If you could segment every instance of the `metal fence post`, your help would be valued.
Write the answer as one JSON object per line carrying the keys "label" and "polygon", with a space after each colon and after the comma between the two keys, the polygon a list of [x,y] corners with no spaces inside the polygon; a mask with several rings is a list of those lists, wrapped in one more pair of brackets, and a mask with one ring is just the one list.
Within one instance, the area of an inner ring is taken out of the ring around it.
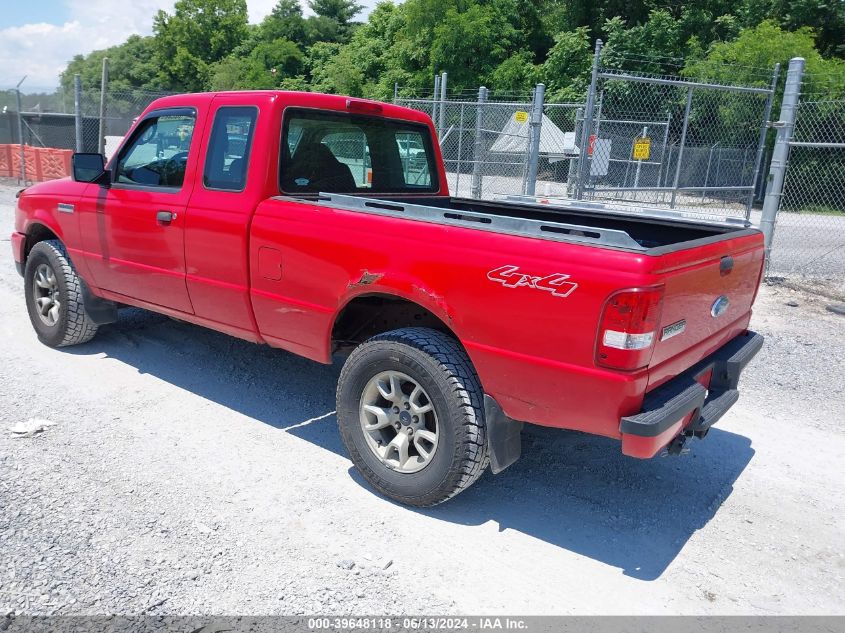
{"label": "metal fence post", "polygon": [[669,135],[669,132],[671,124],[671,111],[667,115],[667,119],[665,125],[661,155],[655,186],[661,186],[661,180],[663,169],[663,165],[665,161]]}
{"label": "metal fence post", "polygon": [[438,113],[438,137],[441,137],[444,131],[445,114],[446,104],[447,83],[448,75],[446,71],[441,74],[440,91],[440,103]]}
{"label": "metal fence post", "polygon": [[435,126],[436,132],[439,138],[440,131],[437,127],[438,119],[437,115],[439,102],[439,97],[441,82],[441,75],[435,75],[434,82],[434,90],[432,98],[432,108],[431,117]]}
{"label": "metal fence post", "polygon": [[585,177],[589,175],[586,171],[590,133],[593,122],[601,51],[602,47],[602,40],[597,38],[596,42],[591,77],[591,81],[587,96],[587,100],[585,106],[584,122],[582,126],[580,153],[578,169],[578,180],[576,190],[576,199],[583,199]]}
{"label": "metal fence post", "polygon": [[775,125],[777,129],[777,135],[770,165],[767,190],[764,201],[760,226],[765,238],[766,259],[768,263],[771,250],[775,228],[776,219],[781,199],[789,154],[790,144],[793,135],[796,112],[798,106],[805,61],[803,58],[797,57],[790,60],[786,80],[779,121]]}
{"label": "metal fence post", "polygon": [[[567,196],[574,197],[573,190],[576,184],[576,176],[580,162],[580,150],[579,156],[570,158],[567,179],[567,189],[566,187]],[[580,142],[581,132],[584,120],[584,107],[577,107],[575,116],[574,135],[576,143]]]}
{"label": "metal fence post", "polygon": [[393,103],[396,104],[398,99],[398,92],[399,86],[398,82],[394,82],[393,99]]}
{"label": "metal fence post", "polygon": [[106,97],[108,82],[108,74],[109,62],[108,58],[103,58],[102,66],[101,89],[99,115],[99,126],[98,153],[105,154],[106,112]]}
{"label": "metal fence post", "polygon": [[526,177],[523,186],[523,190],[526,195],[533,196],[536,190],[536,184],[540,151],[540,146],[544,105],[545,85],[539,82],[535,87],[529,125],[529,143],[527,159],[527,166]]}
{"label": "metal fence post", "polygon": [[482,165],[484,150],[482,118],[483,110],[483,105],[487,99],[487,90],[484,86],[480,86],[478,94],[478,102],[476,108],[476,117],[475,134],[473,154],[473,168],[471,186],[471,197],[476,198],[481,198],[482,180]]}
{"label": "metal fence post", "polygon": [[693,94],[693,87],[688,87],[684,118],[676,167],[673,184],[673,190],[671,195],[670,208],[675,207],[679,184],[684,149],[689,123]]}
{"label": "metal fence post", "polygon": [[17,117],[18,139],[19,144],[20,176],[20,184],[25,185],[27,180],[25,160],[25,156],[23,132],[23,124],[22,103],[20,91],[20,87],[27,78],[26,74],[16,86],[15,91],[16,99]]}
{"label": "metal fence post", "polygon": [[461,166],[462,159],[464,128],[464,123],[465,105],[462,101],[460,105],[460,111],[458,129],[458,138],[457,157],[456,176],[455,191],[453,195],[460,197],[460,183],[462,164]]}
{"label": "metal fence post", "polygon": [[708,184],[711,166],[713,154],[713,152],[719,144],[718,140],[710,149],[708,156],[708,158],[703,188],[701,192],[701,201],[704,202],[707,191],[706,191]]}
{"label": "metal fence post", "polygon": [[74,74],[74,107],[75,129],[75,144],[76,152],[84,152],[83,126],[83,118],[81,102],[82,96],[81,78],[79,74]]}
{"label": "metal fence post", "polygon": [[776,63],[774,67],[770,89],[772,89],[767,99],[764,110],[754,167],[754,171],[752,183],[752,190],[749,195],[746,211],[746,219],[749,219],[752,206],[755,198],[759,200],[759,195],[757,190],[760,183],[763,164],[764,152],[773,103],[780,72],[780,63]]}

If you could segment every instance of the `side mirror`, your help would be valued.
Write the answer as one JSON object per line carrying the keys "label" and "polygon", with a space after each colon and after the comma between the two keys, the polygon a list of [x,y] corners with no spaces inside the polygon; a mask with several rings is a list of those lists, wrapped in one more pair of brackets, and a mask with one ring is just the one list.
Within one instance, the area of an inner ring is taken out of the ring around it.
{"label": "side mirror", "polygon": [[109,186],[111,180],[110,173],[105,170],[105,159],[102,154],[92,153],[74,153],[72,156],[72,176],[73,180],[78,182],[95,183],[105,186]]}

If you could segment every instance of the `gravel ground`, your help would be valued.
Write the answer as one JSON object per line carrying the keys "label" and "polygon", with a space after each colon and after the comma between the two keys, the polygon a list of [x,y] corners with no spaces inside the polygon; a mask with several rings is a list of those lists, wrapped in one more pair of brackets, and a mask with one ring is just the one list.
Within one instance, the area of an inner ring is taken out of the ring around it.
{"label": "gravel ground", "polygon": [[[14,188],[0,188],[0,269],[0,614],[274,614],[347,613],[694,614],[845,614],[843,571],[845,364],[845,318],[825,311],[826,300],[783,288],[763,287],[753,325],[767,337],[767,345],[743,377],[741,400],[710,435],[682,457],[640,461],[622,457],[617,443],[597,437],[532,428],[525,434],[523,459],[500,476],[485,475],[473,488],[445,505],[422,511],[397,506],[370,491],[345,458],[335,425],[333,395],[340,366],[328,367],[143,311],[129,310],[86,345],[60,351],[40,346],[31,329],[8,247]],[[14,438],[8,428],[39,417],[56,423],[33,437]]]}

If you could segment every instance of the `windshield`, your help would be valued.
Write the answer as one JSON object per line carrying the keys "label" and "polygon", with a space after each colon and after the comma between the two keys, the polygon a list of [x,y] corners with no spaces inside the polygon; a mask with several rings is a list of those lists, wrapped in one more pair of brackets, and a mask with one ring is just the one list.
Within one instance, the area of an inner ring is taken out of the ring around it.
{"label": "windshield", "polygon": [[415,193],[436,192],[439,188],[429,129],[424,125],[370,116],[292,109],[287,112],[284,123],[280,175],[281,191],[288,193]]}

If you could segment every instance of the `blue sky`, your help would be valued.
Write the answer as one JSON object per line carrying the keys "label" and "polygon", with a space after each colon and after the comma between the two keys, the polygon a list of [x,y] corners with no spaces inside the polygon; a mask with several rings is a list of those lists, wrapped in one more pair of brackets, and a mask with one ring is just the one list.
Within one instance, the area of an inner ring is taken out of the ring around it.
{"label": "blue sky", "polygon": [[[150,34],[153,16],[158,9],[171,10],[175,0],[0,0],[0,89],[12,88],[24,74],[28,77],[22,88],[27,91],[52,90],[58,83],[58,75],[73,56],[120,43],[133,33]],[[271,10],[277,0],[247,0],[251,22],[258,22]],[[360,15],[365,16],[378,0],[358,0],[368,8]]]}
{"label": "blue sky", "polygon": [[65,22],[69,16],[67,8],[62,0],[36,0],[31,2],[10,2],[11,6],[5,6],[0,14],[0,29],[12,26],[19,26],[34,22]]}

